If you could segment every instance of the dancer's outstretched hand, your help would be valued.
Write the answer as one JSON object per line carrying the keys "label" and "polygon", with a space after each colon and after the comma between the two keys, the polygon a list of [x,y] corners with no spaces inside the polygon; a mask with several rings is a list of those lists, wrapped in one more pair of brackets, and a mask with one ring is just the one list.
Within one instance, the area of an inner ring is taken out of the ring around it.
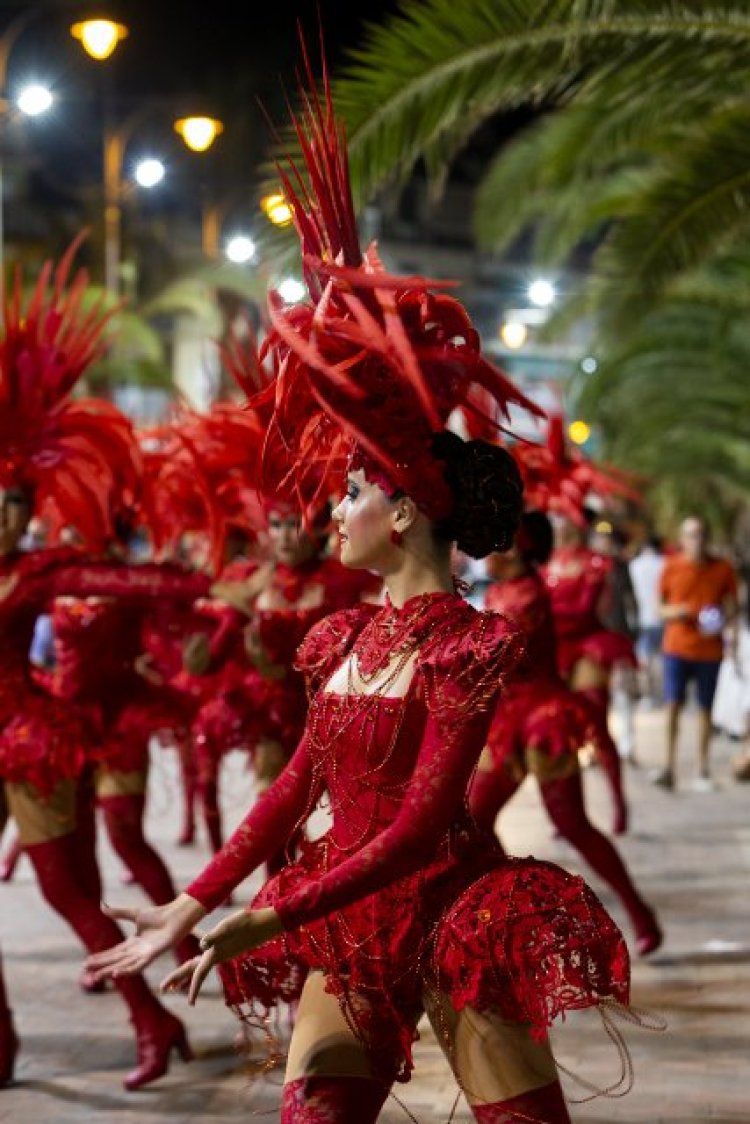
{"label": "dancer's outstretched hand", "polygon": [[204,982],[212,968],[216,965],[231,959],[243,952],[251,951],[279,934],[283,930],[278,916],[272,908],[236,912],[221,922],[200,940],[202,955],[184,963],[167,976],[160,986],[162,991],[182,990],[189,980],[188,1003],[194,1005]]}
{"label": "dancer's outstretched hand", "polygon": [[133,922],[136,927],[136,933],[115,946],[92,955],[86,961],[87,968],[93,973],[96,980],[140,973],[156,958],[186,936],[205,915],[205,909],[189,895],[181,894],[171,902],[163,906],[136,908],[102,906],[103,912],[113,920]]}

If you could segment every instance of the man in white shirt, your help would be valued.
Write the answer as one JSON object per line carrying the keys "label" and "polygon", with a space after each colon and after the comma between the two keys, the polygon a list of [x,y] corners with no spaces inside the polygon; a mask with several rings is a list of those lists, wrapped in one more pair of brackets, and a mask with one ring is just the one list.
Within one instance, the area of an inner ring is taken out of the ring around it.
{"label": "man in white shirt", "polygon": [[637,643],[637,649],[644,678],[644,698],[651,701],[652,705],[661,705],[661,686],[660,659],[663,630],[663,623],[660,613],[660,581],[664,563],[664,557],[659,539],[653,536],[647,540],[637,555],[628,564],[638,611],[639,633]]}

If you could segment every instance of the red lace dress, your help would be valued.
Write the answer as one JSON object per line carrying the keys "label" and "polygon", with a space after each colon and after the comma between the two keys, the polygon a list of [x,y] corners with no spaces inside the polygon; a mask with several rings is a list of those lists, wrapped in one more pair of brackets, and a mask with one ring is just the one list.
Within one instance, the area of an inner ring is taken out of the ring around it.
{"label": "red lace dress", "polygon": [[[216,762],[231,749],[241,747],[252,753],[260,740],[267,739],[279,743],[290,758],[302,735],[307,711],[307,697],[304,677],[294,666],[296,652],[311,627],[329,614],[357,603],[364,593],[377,590],[381,583],[369,574],[348,570],[334,559],[314,559],[311,563],[298,567],[277,564],[270,579],[273,587],[290,605],[290,609],[256,610],[249,624],[246,618],[241,622],[253,632],[252,657],[245,646],[242,630],[234,633],[224,630],[222,641],[214,640],[214,659],[224,670],[219,684],[198,714],[193,726],[194,740],[199,760]],[[312,608],[293,608],[305,593],[320,588],[320,601]]]}
{"label": "red lace dress", "polygon": [[502,695],[493,716],[487,742],[494,768],[505,770],[519,781],[528,773],[535,775],[541,783],[578,771],[578,749],[596,736],[588,706],[584,700],[569,689],[558,673],[555,625],[549,595],[539,574],[533,571],[525,575],[496,583],[486,592],[486,609],[506,616],[524,639],[525,656],[516,674]]}
{"label": "red lace dress", "polygon": [[[247,667],[242,636],[246,620],[244,614],[218,600],[202,598],[190,606],[172,601],[163,601],[153,606],[144,622],[142,633],[143,647],[149,658],[149,664],[160,678],[181,697],[184,715],[191,727],[202,705],[240,683]],[[201,674],[190,673],[184,667],[184,649],[187,641],[198,634],[208,641],[207,665]],[[257,563],[243,558],[234,560],[221,573],[219,581],[245,581],[257,568]]]}
{"label": "red lace dress", "polygon": [[611,567],[611,560],[584,547],[557,548],[542,573],[550,595],[557,639],[559,668],[566,679],[579,659],[586,658],[606,668],[611,668],[615,663],[622,662],[635,666],[636,660],[633,645],[629,637],[603,626],[598,615],[601,601],[606,593]]}
{"label": "red lace dress", "polygon": [[[121,567],[85,562],[78,553],[65,550],[45,550],[26,555],[17,555],[0,560],[0,730],[0,776],[12,783],[29,782],[41,796],[49,796],[59,780],[77,776],[86,763],[99,735],[96,710],[54,698],[35,682],[28,655],[36,618],[58,597],[116,596],[132,602],[160,594],[150,567]],[[205,593],[207,581],[196,574],[190,578],[193,597]]]}
{"label": "red lace dress", "polygon": [[115,597],[57,597],[52,611],[56,665],[50,678],[52,691],[57,697],[85,705],[96,717],[96,744],[92,755],[96,764],[110,773],[146,773],[150,735],[161,729],[180,730],[189,718],[183,695],[166,684],[154,686],[136,670],[142,651],[144,621],[150,610],[150,603],[158,598],[161,604],[190,606],[196,596],[206,592],[207,578],[168,566],[150,565],[135,567],[113,567],[113,573],[120,575],[126,589],[128,571],[135,571],[142,592],[136,598],[125,593]]}
{"label": "red lace dress", "polygon": [[[437,594],[412,599],[400,610],[362,606],[329,617],[310,632],[297,658],[312,695],[305,733],[295,755],[273,787],[256,804],[232,838],[187,892],[210,910],[302,824],[323,791],[328,793],[334,826],[319,841],[303,843],[301,857],[269,881],[252,904],[274,906],[286,930],[282,936],[222,967],[228,1002],[243,1011],[294,995],[306,970],[321,969],[351,1025],[383,1072],[408,1081],[415,1028],[426,986],[445,990],[459,1009],[467,1004],[545,1029],[560,1012],[628,996],[629,958],[620,933],[586,883],[551,864],[504,857],[493,837],[481,832],[468,815],[465,796],[503,679],[519,660],[519,642],[507,622],[494,614],[478,613],[455,595]],[[415,672],[406,698],[375,694],[335,694],[325,689],[333,673],[353,650],[361,673],[366,673],[373,649],[386,657],[416,654]]]}

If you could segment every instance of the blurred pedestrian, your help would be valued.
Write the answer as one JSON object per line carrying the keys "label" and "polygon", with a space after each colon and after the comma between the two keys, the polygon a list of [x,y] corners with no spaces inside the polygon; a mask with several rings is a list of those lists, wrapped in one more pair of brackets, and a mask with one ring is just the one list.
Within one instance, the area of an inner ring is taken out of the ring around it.
{"label": "blurred pedestrian", "polygon": [[688,685],[694,680],[699,710],[699,775],[694,784],[696,791],[709,791],[714,787],[710,771],[711,713],[723,651],[723,637],[726,629],[736,646],[737,580],[734,569],[728,561],[709,553],[707,526],[702,518],[691,515],[682,522],[680,533],[680,551],[666,561],[661,580],[661,613],[665,626],[663,645],[665,695],[668,717],[665,768],[653,779],[662,787],[671,790],[675,787],[677,746],[680,716],[685,702]]}
{"label": "blurred pedestrian", "polygon": [[646,540],[637,554],[629,563],[629,572],[637,607],[638,621],[638,635],[636,647],[642,676],[642,699],[652,706],[660,705],[663,699],[661,655],[664,628],[660,605],[660,584],[665,561],[660,538],[652,536]]}
{"label": "blurred pedestrian", "polygon": [[[611,559],[612,567],[609,586],[609,598],[602,614],[603,622],[610,628],[626,636],[635,644],[638,634],[638,610],[627,557],[628,539],[624,532],[615,526],[606,537],[608,543],[602,551]],[[638,698],[637,669],[631,661],[618,661],[612,668],[611,698],[617,726],[616,744],[621,757],[632,764],[636,764],[635,743],[635,708]],[[605,540],[605,536],[600,535],[599,540]]]}

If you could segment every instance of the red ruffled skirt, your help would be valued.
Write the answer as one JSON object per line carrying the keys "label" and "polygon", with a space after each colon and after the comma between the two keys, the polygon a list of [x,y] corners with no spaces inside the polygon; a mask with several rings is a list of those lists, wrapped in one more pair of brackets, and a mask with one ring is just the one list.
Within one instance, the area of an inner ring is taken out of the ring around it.
{"label": "red ruffled skirt", "polygon": [[558,664],[561,674],[567,678],[578,661],[585,658],[609,670],[617,664],[626,664],[633,667],[637,667],[637,660],[633,643],[630,638],[622,633],[607,629],[602,629],[580,637],[558,637]]}
{"label": "red ruffled skirt", "polygon": [[[449,995],[457,1010],[468,1005],[512,1021],[530,1023],[542,1035],[557,1016],[611,999],[627,1004],[629,993],[629,957],[623,936],[585,881],[548,862],[498,857],[488,840],[485,852],[468,863],[447,859],[328,916],[282,936],[220,967],[228,1003],[244,1018],[252,1018],[278,1001],[296,998],[309,969],[325,974],[328,990],[338,997],[347,1021],[367,1049],[379,1071],[407,1082],[412,1066],[412,1047],[426,989],[437,989]],[[252,907],[270,906],[326,870],[326,839],[303,845],[301,858],[271,879],[256,897]]]}
{"label": "red ruffled skirt", "polygon": [[6,676],[0,708],[0,777],[11,783],[30,783],[44,799],[50,795],[60,780],[78,777],[88,761],[90,748],[96,729],[96,714],[94,710],[55,700],[38,691],[24,676],[16,679]]}
{"label": "red ruffled skirt", "polygon": [[577,753],[595,734],[588,705],[559,679],[517,681],[503,694],[494,714],[487,741],[494,767],[506,771],[520,779],[530,770],[538,774],[542,781],[546,774],[558,775],[568,767],[577,769]]}
{"label": "red ruffled skirt", "polygon": [[197,713],[193,726],[194,742],[199,763],[212,770],[225,754],[233,749],[240,748],[247,750],[252,756],[258,743],[264,738],[279,743],[290,758],[303,734],[307,710],[307,700],[303,683],[290,686],[284,681],[267,679],[257,672],[245,671],[243,675],[226,681]]}
{"label": "red ruffled skirt", "polygon": [[151,736],[162,730],[187,730],[191,713],[190,701],[178,692],[166,687],[153,687],[141,679],[130,688],[111,696],[101,707],[100,733],[91,756],[96,764],[110,772],[126,773],[147,771],[149,762],[149,744]]}

